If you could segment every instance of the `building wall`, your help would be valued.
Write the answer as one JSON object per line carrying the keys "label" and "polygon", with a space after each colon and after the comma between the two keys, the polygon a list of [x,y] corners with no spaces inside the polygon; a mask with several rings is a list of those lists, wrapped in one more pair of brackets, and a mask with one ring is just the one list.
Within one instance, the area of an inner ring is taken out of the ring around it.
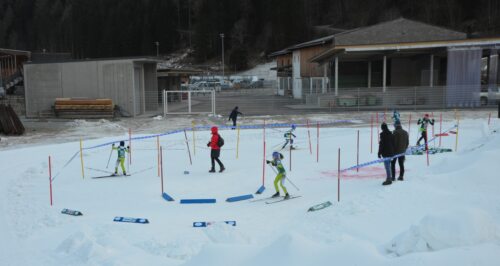
{"label": "building wall", "polygon": [[158,110],[159,103],[159,99],[161,95],[158,89],[158,80],[156,72],[156,64],[144,64],[144,68],[145,98],[145,111],[154,111]]}
{"label": "building wall", "polygon": [[319,54],[332,46],[328,46],[324,45],[325,46],[317,46],[300,49],[301,59],[300,57],[301,63],[300,69],[301,77],[323,77],[324,75],[324,67],[316,63],[313,63],[309,62],[309,59]]}
{"label": "building wall", "polygon": [[[38,116],[40,112],[51,110],[56,98],[76,98],[80,97],[89,98],[108,98],[112,99],[114,104],[119,106],[125,111],[133,115],[134,113],[134,65],[132,60],[108,60],[104,61],[73,62],[63,63],[31,64],[26,64],[24,69],[25,75],[26,113],[27,117],[34,117]],[[148,81],[153,74],[155,76],[156,68],[149,66],[146,71],[151,72],[153,70],[154,74],[148,73]],[[148,84],[155,84],[149,81]],[[144,84],[143,80],[139,81]],[[142,68],[142,64],[138,65]]]}
{"label": "building wall", "polygon": [[295,50],[297,51],[293,51],[292,69],[293,89],[293,97],[296,99],[301,99],[302,97],[302,90],[301,69],[301,50]]}

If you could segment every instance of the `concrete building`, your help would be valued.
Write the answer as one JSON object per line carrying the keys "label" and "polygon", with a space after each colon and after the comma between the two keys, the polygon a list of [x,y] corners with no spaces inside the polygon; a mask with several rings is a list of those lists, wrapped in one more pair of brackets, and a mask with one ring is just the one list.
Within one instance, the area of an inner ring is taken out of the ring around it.
{"label": "concrete building", "polygon": [[149,111],[158,111],[160,98],[158,91],[158,83],[156,71],[158,59],[143,57],[131,58],[93,59],[88,60],[55,62],[47,63],[24,63],[26,110],[26,117],[37,117],[43,114],[52,113],[52,107],[56,98],[109,98],[124,111],[133,116],[139,115]]}

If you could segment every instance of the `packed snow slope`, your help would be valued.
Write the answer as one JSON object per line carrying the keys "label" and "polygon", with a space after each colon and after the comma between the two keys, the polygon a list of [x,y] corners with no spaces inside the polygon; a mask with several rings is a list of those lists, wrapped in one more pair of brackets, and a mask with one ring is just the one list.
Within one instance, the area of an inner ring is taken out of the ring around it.
{"label": "packed snow slope", "polygon": [[[208,173],[210,166],[209,151],[206,145],[210,137],[208,130],[167,135],[160,138],[164,164],[164,190],[176,200],[168,203],[161,197],[161,180],[158,174],[157,138],[149,138],[133,141],[129,177],[91,178],[113,172],[116,156],[114,151],[107,167],[111,149],[109,144],[96,148],[90,147],[128,138],[127,134],[84,140],[83,177],[77,142],[22,147],[0,151],[0,265],[305,265],[498,265],[500,258],[500,146],[499,121],[495,119],[489,127],[484,119],[467,119],[460,122],[458,151],[429,155],[429,167],[425,155],[407,156],[405,180],[386,186],[381,185],[385,177],[382,165],[378,164],[343,173],[340,183],[340,202],[337,201],[337,150],[341,148],[341,169],[356,165],[356,149],[357,129],[360,133],[360,163],[377,159],[377,130],[373,128],[373,152],[370,152],[371,127],[359,126],[321,128],[319,136],[319,162],[316,157],[318,141],[316,128],[299,127],[295,132],[297,149],[291,152],[284,148],[284,165],[290,179],[300,190],[285,182],[290,194],[302,197],[274,204],[245,201],[230,203],[224,201],[229,197],[254,193],[261,185],[263,168],[263,129],[241,130],[238,140],[238,130],[220,130],[225,142],[221,158],[227,169],[224,173]],[[266,157],[283,144],[284,128],[266,129]],[[264,169],[266,190],[255,198],[268,197],[274,193],[273,182],[275,174],[267,164]],[[115,216],[147,218],[150,224],[119,223],[112,221]],[[216,204],[179,204],[180,199],[215,198]],[[48,155],[52,158],[53,206],[49,204]],[[456,138],[452,135],[441,138],[441,147],[455,150]],[[310,206],[330,200],[333,206],[314,212],[307,212]],[[63,208],[79,210],[84,216],[68,216],[60,213]],[[205,228],[193,228],[193,221],[216,222]],[[413,145],[417,137],[416,126],[412,126],[410,141]],[[449,120],[442,129],[451,128],[455,123]],[[225,225],[226,220],[236,221],[236,226]],[[192,166],[188,155],[187,144],[191,153]],[[439,139],[430,146],[439,146]]]}

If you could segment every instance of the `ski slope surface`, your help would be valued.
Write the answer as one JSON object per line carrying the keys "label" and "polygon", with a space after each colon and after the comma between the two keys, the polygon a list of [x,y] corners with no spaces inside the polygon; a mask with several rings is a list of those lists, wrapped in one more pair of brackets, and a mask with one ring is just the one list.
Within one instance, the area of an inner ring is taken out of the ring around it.
{"label": "ski slope surface", "polygon": [[[405,180],[382,186],[386,174],[381,163],[343,172],[338,180],[338,152],[340,148],[340,168],[344,169],[357,164],[357,133],[359,129],[359,163],[377,160],[377,130],[366,125],[322,127],[318,135],[316,127],[299,126],[295,132],[297,149],[293,150],[283,149],[283,163],[290,181],[284,182],[290,194],[302,197],[267,205],[266,200],[254,201],[275,194],[273,183],[275,173],[270,166],[263,164],[264,138],[267,158],[283,144],[283,133],[289,128],[266,128],[265,137],[262,128],[238,130],[223,129],[219,131],[225,142],[220,156],[227,170],[222,173],[210,173],[210,152],[206,145],[210,137],[210,130],[182,131],[157,138],[149,135],[135,135],[131,145],[131,163],[126,165],[131,176],[95,178],[113,172],[117,154],[111,151],[111,143],[123,140],[129,145],[127,132],[117,136],[106,135],[83,142],[83,157],[79,153],[80,142],[56,144],[24,145],[18,149],[0,150],[0,265],[302,265],[500,265],[500,122],[494,120],[490,126],[482,119],[466,119],[460,122],[458,142],[455,134],[441,138],[441,148],[451,148],[453,152],[429,155],[429,167],[426,155],[407,155]],[[158,139],[163,151],[163,190],[176,201],[166,201],[162,196],[162,185],[158,167]],[[115,216],[149,219],[147,224],[113,222]],[[215,204],[180,204],[180,199],[217,199]],[[254,199],[229,203],[226,198],[252,193]],[[50,205],[48,160],[51,156],[53,206]],[[330,200],[332,206],[308,213],[310,207]],[[81,211],[82,217],[60,214],[63,208]],[[417,137],[416,126],[412,126],[409,143],[415,145]],[[193,222],[211,222],[207,227],[193,228]],[[261,195],[253,194],[262,185],[263,170],[265,190]],[[446,121],[442,130],[454,127],[455,121]],[[429,146],[440,147],[438,138]],[[228,225],[223,221],[236,221],[236,226]]]}

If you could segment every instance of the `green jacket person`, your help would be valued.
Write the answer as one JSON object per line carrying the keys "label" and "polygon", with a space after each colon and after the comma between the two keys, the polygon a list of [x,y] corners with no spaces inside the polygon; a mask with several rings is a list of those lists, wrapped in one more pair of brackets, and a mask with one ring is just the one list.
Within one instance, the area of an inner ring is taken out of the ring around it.
{"label": "green jacket person", "polygon": [[125,174],[126,176],[126,171],[124,163],[125,161],[125,154],[126,152],[129,153],[129,147],[128,145],[125,149],[124,144],[125,144],[124,141],[120,141],[120,146],[116,148],[114,144],[112,144],[112,150],[117,150],[118,156],[115,167],[115,171],[114,175],[117,175],[118,173],[118,166],[120,165],[124,176]]}
{"label": "green jacket person", "polygon": [[266,163],[271,165],[275,167],[278,171],[278,173],[274,181],[274,185],[276,192],[272,197],[279,197],[280,195],[278,184],[279,182],[282,189],[285,194],[285,199],[287,199],[290,197],[285,186],[284,187],[284,182],[286,178],[286,172],[281,162],[281,159],[283,159],[283,155],[281,153],[277,152],[273,152],[272,157],[274,157],[272,161],[267,160]]}

